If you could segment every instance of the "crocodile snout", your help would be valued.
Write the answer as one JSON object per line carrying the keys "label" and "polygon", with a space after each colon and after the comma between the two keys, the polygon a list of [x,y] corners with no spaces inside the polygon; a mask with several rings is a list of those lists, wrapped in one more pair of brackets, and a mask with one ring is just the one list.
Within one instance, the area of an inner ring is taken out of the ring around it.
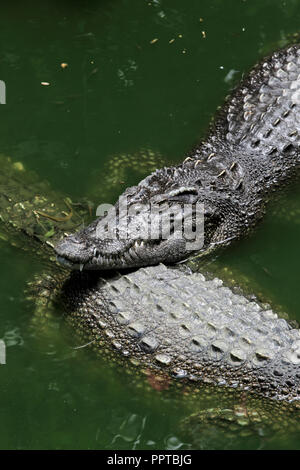
{"label": "crocodile snout", "polygon": [[56,253],[59,261],[63,264],[72,266],[71,265],[75,263],[83,263],[89,259],[90,255],[88,247],[85,241],[80,240],[76,235],[70,235],[57,244],[55,248]]}

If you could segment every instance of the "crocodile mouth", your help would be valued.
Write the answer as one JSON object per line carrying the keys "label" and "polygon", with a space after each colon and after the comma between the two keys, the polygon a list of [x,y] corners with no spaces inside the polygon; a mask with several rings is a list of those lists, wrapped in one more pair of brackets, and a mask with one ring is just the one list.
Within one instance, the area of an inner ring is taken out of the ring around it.
{"label": "crocodile mouth", "polygon": [[[86,250],[82,249],[82,243],[73,237],[67,237],[55,247],[58,262],[64,266],[71,269],[88,270],[104,270],[142,266],[159,263],[162,259],[162,254],[168,253],[168,240],[159,239],[157,240],[137,239],[133,241],[118,241],[117,247],[115,241],[111,243],[107,242],[100,248],[96,246],[86,246]],[[172,248],[173,256],[174,252]]]}

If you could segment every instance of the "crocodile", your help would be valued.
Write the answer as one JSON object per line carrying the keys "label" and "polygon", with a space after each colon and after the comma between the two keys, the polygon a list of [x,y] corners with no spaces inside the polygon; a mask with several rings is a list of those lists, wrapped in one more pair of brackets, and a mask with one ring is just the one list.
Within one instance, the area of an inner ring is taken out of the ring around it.
{"label": "crocodile", "polygon": [[[208,382],[253,391],[267,397],[292,401],[300,398],[300,368],[299,330],[291,328],[286,321],[277,317],[272,310],[268,311],[223,287],[218,287],[220,280],[208,281],[200,274],[188,272],[177,267],[166,267],[163,263],[174,263],[190,255],[185,248],[186,240],[170,238],[152,241],[147,239],[99,239],[96,231],[107,223],[109,212],[85,228],[62,239],[55,247],[59,262],[72,268],[85,267],[81,274],[73,273],[64,285],[62,299],[67,311],[76,311],[80,320],[78,328],[91,331],[102,337],[123,356],[129,356],[139,363],[172,376],[197,382]],[[141,211],[134,217],[128,216],[128,228],[148,224],[146,199],[181,203],[175,207],[181,208],[184,202],[194,203],[200,199],[205,209],[205,237],[200,259],[220,245],[227,244],[248,232],[262,216],[268,202],[280,188],[288,183],[297,172],[299,157],[299,139],[300,129],[298,115],[300,92],[300,46],[295,45],[274,53],[254,68],[233,93],[219,114],[206,140],[177,167],[158,170],[145,179],[140,184],[124,191],[131,203],[141,202]],[[133,268],[148,266],[116,277],[109,273],[104,277],[103,272],[119,268]],[[118,207],[112,209],[118,214]]]}
{"label": "crocodile", "polygon": [[[298,410],[300,391],[300,332],[271,309],[234,292],[217,279],[206,278],[183,264],[168,267],[167,263],[180,260],[188,254],[183,250],[179,258],[168,258],[175,248],[158,251],[167,255],[149,261],[148,254],[142,257],[142,249],[149,243],[140,244],[139,258],[118,255],[113,257],[100,255],[96,257],[97,264],[77,255],[88,245],[87,253],[95,249],[93,234],[95,222],[82,230],[81,226],[89,220],[88,211],[84,206],[76,206],[32,175],[24,177],[23,165],[2,157],[1,161],[0,188],[0,238],[29,251],[46,261],[47,275],[34,284],[34,298],[45,300],[46,306],[51,299],[63,309],[66,320],[74,326],[75,331],[97,351],[131,369],[148,377],[154,375],[162,381],[180,383],[184,390],[220,389],[225,392],[232,389],[237,396],[247,397],[248,402],[255,396],[261,399],[265,410],[265,400],[271,401],[273,411],[279,403],[284,403],[284,410]],[[297,167],[299,132],[296,97],[300,83],[297,79],[300,68],[299,45],[275,53],[254,69],[221,110],[214,126],[215,131],[180,167],[155,173],[135,188],[131,188],[127,193],[147,194],[149,180],[162,180],[177,170],[180,174],[210,176],[207,200],[210,204],[205,216],[211,216],[202,254],[246,233],[262,215],[271,193],[291,178]],[[222,139],[227,142],[223,164],[220,154],[212,155],[213,145],[219,146]],[[111,258],[115,260],[112,267],[127,268],[122,274],[106,269]],[[85,270],[70,272],[68,268],[84,263]],[[189,200],[191,195],[182,190],[176,194]],[[204,195],[206,187],[198,185],[198,193]],[[205,162],[200,161],[200,155],[210,152]],[[223,217],[213,217],[213,213],[220,213],[224,209]],[[179,188],[190,188],[190,181],[186,181],[186,185]],[[270,136],[266,135],[266,127],[271,128]],[[108,241],[103,244],[109,249],[112,243]],[[70,245],[72,253],[77,250],[73,258],[68,250]],[[125,244],[117,241],[117,249]],[[76,230],[76,235],[64,236]],[[251,202],[252,213],[247,216]],[[155,254],[149,244],[149,253]],[[94,264],[98,269],[89,269]]]}
{"label": "crocodile", "polygon": [[[34,314],[30,322],[40,338],[48,332],[50,312],[62,312],[67,324],[71,325],[70,340],[83,355],[86,345],[112,365],[121,366],[122,383],[135,384],[135,392],[142,390],[144,400],[158,393],[161,401],[171,396],[183,414],[177,430],[184,442],[190,442],[193,448],[235,448],[237,438],[246,448],[262,446],[261,440],[280,437],[282,445],[288,434],[291,444],[291,432],[298,441],[300,409],[296,391],[297,380],[291,385],[290,379],[295,380],[297,353],[291,345],[296,343],[299,330],[292,328],[286,320],[277,318],[270,308],[255,301],[249,301],[245,292],[251,292],[239,275],[235,275],[244,292],[235,293],[215,277],[194,273],[188,267],[172,268],[162,264],[117,275],[109,272],[74,271],[70,276],[69,270],[57,264],[53,250],[54,245],[66,232],[78,229],[89,220],[89,206],[68,201],[72,208],[72,218],[69,214],[65,195],[60,193],[33,173],[26,170],[22,164],[0,155],[1,172],[0,177],[0,243],[8,242],[18,249],[26,250],[30,257],[41,261],[42,269],[28,285],[26,297],[33,303]],[[204,325],[197,337],[190,335],[189,328]],[[114,308],[126,298],[126,309],[116,313]],[[201,352],[200,343],[207,340],[206,353]],[[272,367],[278,369],[272,383]],[[196,315],[190,310],[197,302]],[[190,300],[186,299],[192,288],[193,294]],[[121,295],[125,285],[127,296]],[[141,331],[143,327],[147,327],[147,335]],[[205,299],[210,307],[205,310]],[[197,374],[191,374],[195,365]],[[165,316],[162,307],[168,310]],[[288,355],[281,364],[284,354]]]}
{"label": "crocodile", "polygon": [[[300,126],[299,119],[300,89],[300,47],[296,44],[273,54],[254,67],[225,103],[211,127],[207,137],[191,152],[180,165],[155,171],[135,186],[127,188],[115,205],[84,229],[63,239],[55,248],[59,261],[72,268],[97,269],[115,269],[154,265],[160,263],[175,263],[186,259],[196,252],[203,257],[217,248],[225,246],[249,233],[263,215],[268,202],[280,188],[284,187],[297,171],[300,156],[299,147]],[[205,226],[203,240],[193,244],[190,237],[202,226],[196,217],[201,208]],[[108,231],[108,227],[115,226],[115,231]]]}

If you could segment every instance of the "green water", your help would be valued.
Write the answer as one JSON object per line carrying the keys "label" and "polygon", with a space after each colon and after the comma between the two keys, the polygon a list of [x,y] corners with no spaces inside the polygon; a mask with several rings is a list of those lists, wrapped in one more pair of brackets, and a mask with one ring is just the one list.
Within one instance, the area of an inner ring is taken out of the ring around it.
{"label": "green water", "polygon": [[[89,186],[96,172],[100,175],[111,155],[131,152],[147,147],[163,153],[166,162],[180,162],[185,152],[204,134],[212,114],[231,88],[257,59],[299,29],[300,9],[298,0],[188,0],[135,0],[83,1],[2,2],[0,9],[0,79],[6,82],[7,104],[1,106],[1,152],[21,161],[75,200],[89,192]],[[159,449],[188,448],[189,442],[178,438],[177,425],[182,413],[172,400],[155,391],[145,398],[139,390],[133,391],[115,368],[90,355],[74,351],[64,335],[61,318],[53,318],[39,326],[24,299],[22,292],[26,282],[39,268],[38,263],[10,247],[1,244],[0,303],[0,336],[7,344],[7,364],[0,367],[0,448],[35,448]],[[226,251],[220,262],[238,270],[259,286],[267,297],[283,307],[292,318],[300,318],[299,259],[300,224],[298,219],[288,222],[282,218],[269,216],[253,237]],[[284,440],[260,443],[259,447],[300,448],[300,444],[287,435]],[[300,206],[300,191],[291,194],[288,203]],[[128,173],[124,184],[138,183],[136,176]],[[238,439],[234,447],[241,448],[246,444]]]}

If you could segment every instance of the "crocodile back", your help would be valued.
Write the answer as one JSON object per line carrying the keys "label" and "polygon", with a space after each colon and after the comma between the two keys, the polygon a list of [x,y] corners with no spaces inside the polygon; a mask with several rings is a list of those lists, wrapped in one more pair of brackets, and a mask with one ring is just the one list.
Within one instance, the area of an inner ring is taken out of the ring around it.
{"label": "crocodile back", "polygon": [[220,385],[251,391],[269,398],[299,400],[300,388],[300,337],[299,330],[291,328],[287,322],[270,310],[262,309],[257,303],[235,294],[218,279],[206,280],[203,275],[169,268],[161,264],[154,267],[143,268],[124,276],[102,279],[98,273],[74,273],[64,286],[62,299],[68,313],[67,317],[79,333],[105,353],[125,359],[131,359],[136,366],[192,383]]}
{"label": "crocodile back", "polygon": [[300,126],[300,44],[276,52],[253,68],[229,99],[220,114],[212,133],[217,132],[220,139],[227,142],[230,146],[240,148],[243,153],[274,159],[281,159],[290,155],[295,159],[295,155],[299,158]]}

